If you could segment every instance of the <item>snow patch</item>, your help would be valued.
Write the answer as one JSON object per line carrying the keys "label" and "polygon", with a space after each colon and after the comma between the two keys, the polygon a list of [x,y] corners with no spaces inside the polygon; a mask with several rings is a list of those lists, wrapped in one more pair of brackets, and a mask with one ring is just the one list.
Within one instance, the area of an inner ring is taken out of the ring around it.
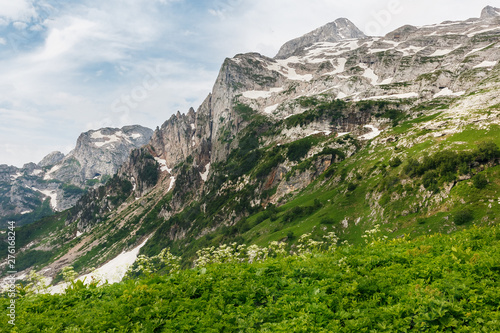
{"label": "snow patch", "polygon": [[14,180],[22,176],[22,173],[18,172],[16,174],[12,175],[11,176],[12,179]]}
{"label": "snow patch", "polygon": [[44,176],[43,178],[44,180],[48,180],[52,179],[52,178],[51,174],[55,172],[61,168],[63,166],[61,165],[56,165],[50,169]]}
{"label": "snow patch", "polygon": [[345,58],[338,58],[337,61],[337,66],[333,66],[335,67],[334,71],[328,73],[322,74],[325,75],[333,75],[341,73],[345,71],[345,64],[347,63],[347,59]]}
{"label": "snow patch", "polygon": [[428,57],[434,57],[446,55],[454,51],[456,49],[445,49],[441,50],[437,50]]}
{"label": "snow patch", "polygon": [[386,85],[391,84],[394,79],[395,78],[392,77],[385,79],[381,81],[378,85]]}
{"label": "snow patch", "polygon": [[482,30],[471,32],[469,31],[471,31],[472,30],[467,31],[471,33],[468,33],[467,35],[468,37],[472,37],[478,34],[481,34],[482,33],[491,31],[499,29],[498,27],[492,27],[494,28],[490,28]]}
{"label": "snow patch", "polygon": [[465,91],[456,92],[456,93],[451,90],[447,87],[438,92],[432,97],[435,98],[442,96],[460,96],[466,93],[465,92]]}
{"label": "snow patch", "polygon": [[403,53],[403,56],[406,56],[413,55],[419,52],[424,49],[425,49],[425,47],[409,46],[409,47],[402,49],[395,50]]}
{"label": "snow patch", "polygon": [[[128,269],[135,261],[141,248],[145,245],[149,238],[129,252],[123,252],[119,255],[93,272],[79,277],[76,279],[82,281],[86,284],[89,284],[93,278],[99,280],[101,285],[106,282],[110,284],[120,282]],[[68,283],[62,283],[52,287],[48,290],[50,294],[62,293],[68,287]]]}
{"label": "snow patch", "polygon": [[170,179],[170,183],[168,188],[167,191],[168,192],[173,188],[175,184],[175,180],[176,180],[174,176],[171,176]]}
{"label": "snow patch", "polygon": [[155,161],[157,161],[160,165],[160,169],[162,172],[167,171],[169,173],[173,172],[171,171],[173,170],[168,167],[165,159],[161,159],[157,157],[154,157]]}
{"label": "snow patch", "polygon": [[33,187],[32,188],[32,189],[41,193],[45,196],[50,198],[50,203],[51,207],[55,210],[57,209],[57,192],[54,190],[40,190]]}
{"label": "snow patch", "polygon": [[337,95],[337,99],[341,99],[347,97],[347,95],[345,93],[341,92],[340,91]]}
{"label": "snow patch", "polygon": [[484,68],[493,67],[499,62],[497,61],[483,61],[483,62],[473,67],[474,68]]}
{"label": "snow patch", "polygon": [[204,182],[206,182],[207,181],[210,168],[210,163],[208,163],[205,167],[205,172],[201,173],[200,174],[201,177]]}
{"label": "snow patch", "polygon": [[387,51],[393,49],[391,48],[386,48],[382,49],[370,49],[368,52],[368,53],[373,54]]}
{"label": "snow patch", "polygon": [[242,95],[246,98],[252,99],[267,98],[271,97],[274,93],[278,93],[284,90],[281,86],[280,88],[272,88],[268,91],[247,91],[242,93]]}
{"label": "snow patch", "polygon": [[264,110],[265,113],[270,114],[274,112],[278,107],[280,105],[279,103],[271,106],[266,107]]}
{"label": "snow patch", "polygon": [[416,98],[419,96],[418,93],[414,92],[410,93],[406,93],[389,95],[376,96],[373,96],[365,99],[368,100],[374,100],[383,99],[396,98],[400,99],[409,98]]}
{"label": "snow patch", "polygon": [[366,134],[359,137],[359,139],[364,140],[369,140],[374,138],[380,135],[381,131],[372,125],[365,125],[364,128],[368,128],[372,130],[372,132]]}
{"label": "snow patch", "polygon": [[108,145],[116,142],[120,142],[123,137],[124,139],[123,133],[119,132],[116,133],[112,135],[104,136],[99,132],[98,131],[99,135],[93,136],[97,133],[93,133],[92,136],[94,138],[98,137],[100,140],[101,138],[105,139],[105,141],[93,142],[95,146],[99,147],[100,148],[106,145]]}
{"label": "snow patch", "polygon": [[90,135],[91,139],[98,140],[105,140],[103,141],[92,142],[99,148],[116,142],[126,141],[130,143],[131,143],[130,139],[136,139],[142,137],[142,135],[138,133],[134,133],[130,135],[127,136],[124,132],[120,131],[115,132],[114,134],[108,135],[103,134],[101,130],[94,132]]}
{"label": "snow patch", "polygon": [[28,211],[24,211],[19,214],[24,215],[32,212],[32,210],[26,210]]}
{"label": "snow patch", "polygon": [[310,136],[323,133],[323,134],[327,136],[331,134],[331,131],[327,130],[322,131],[316,130],[312,132],[310,132],[310,133],[306,135],[307,136],[305,137]]}
{"label": "snow patch", "polygon": [[365,69],[365,71],[362,76],[370,80],[372,85],[376,85],[379,78],[374,72],[373,69],[365,67],[367,66],[363,64],[360,66]]}
{"label": "snow patch", "polygon": [[192,130],[195,130],[196,128],[194,123],[191,123],[190,125]]}
{"label": "snow patch", "polygon": [[268,64],[267,69],[278,72],[286,77],[291,80],[302,81],[311,81],[313,77],[313,74],[299,75],[295,69],[288,66],[289,63],[302,63],[298,58],[294,56],[287,59],[277,59],[274,63]]}
{"label": "snow patch", "polygon": [[469,55],[479,51],[483,49],[485,47],[481,47],[481,48],[474,49],[466,54],[465,57],[469,56]]}
{"label": "snow patch", "polygon": [[39,174],[43,173],[43,170],[40,169],[36,169],[32,171],[31,175],[36,176],[41,175]]}

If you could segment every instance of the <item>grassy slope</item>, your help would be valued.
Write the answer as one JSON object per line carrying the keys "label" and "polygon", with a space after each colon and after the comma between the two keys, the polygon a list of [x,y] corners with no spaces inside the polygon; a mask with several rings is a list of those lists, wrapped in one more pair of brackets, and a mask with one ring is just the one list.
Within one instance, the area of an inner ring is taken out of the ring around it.
{"label": "grassy slope", "polygon": [[[283,239],[291,232],[297,236],[307,232],[315,232],[319,237],[328,229],[334,228],[342,238],[352,243],[360,243],[363,232],[379,222],[389,237],[397,237],[409,232],[416,235],[437,232],[450,232],[468,226],[458,226],[451,222],[455,213],[468,207],[473,213],[474,223],[487,224],[497,223],[500,215],[500,205],[497,201],[500,190],[500,166],[489,167],[485,171],[471,170],[475,173],[483,173],[490,182],[485,188],[480,190],[474,187],[471,180],[459,181],[442,201],[436,204],[432,204],[416,213],[404,212],[409,207],[422,201],[416,190],[399,199],[392,199],[384,205],[384,214],[375,214],[367,199],[379,186],[383,179],[393,177],[410,181],[402,172],[407,157],[417,158],[447,149],[455,151],[469,151],[475,148],[479,142],[493,141],[500,147],[500,127],[492,124],[488,130],[478,130],[470,128],[456,134],[445,137],[428,139],[409,148],[397,147],[396,143],[390,143],[373,147],[369,145],[352,157],[336,166],[337,171],[331,178],[339,177],[343,174],[353,178],[337,182],[323,182],[321,177],[304,190],[295,198],[281,207],[278,216],[283,216],[285,212],[299,206],[312,206],[315,199],[319,199],[324,206],[311,215],[299,218],[291,223],[284,223],[281,218],[277,220],[266,219],[242,236],[246,242],[264,245],[271,241]],[[407,121],[383,134],[388,137],[401,134],[403,128],[405,133],[416,125],[436,118],[438,114]],[[403,164],[393,169],[388,165],[393,156],[402,156]],[[356,190],[350,191],[346,188],[350,182],[357,185]],[[259,213],[247,220],[254,223],[263,213]],[[349,227],[345,228],[340,223],[346,219]],[[321,223],[329,219],[330,223]]]}
{"label": "grassy slope", "polygon": [[[277,258],[251,264],[228,263],[181,271],[170,276],[154,276],[139,280],[132,280],[100,288],[71,291],[64,295],[41,295],[22,298],[17,301],[17,323],[14,330],[8,325],[6,316],[0,316],[0,332],[181,332],[185,331],[208,332],[236,331],[343,332],[418,332],[422,331],[491,332],[500,330],[499,300],[500,296],[500,230],[498,226],[481,228],[476,227],[449,235],[423,236],[413,240],[403,239],[375,243],[367,246],[341,246],[335,251]],[[0,308],[6,308],[7,300],[0,297]]]}

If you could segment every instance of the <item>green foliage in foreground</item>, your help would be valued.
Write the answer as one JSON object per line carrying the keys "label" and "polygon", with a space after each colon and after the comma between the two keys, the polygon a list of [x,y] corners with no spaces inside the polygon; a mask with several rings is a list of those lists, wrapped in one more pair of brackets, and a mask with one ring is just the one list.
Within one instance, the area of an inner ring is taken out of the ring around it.
{"label": "green foliage in foreground", "polygon": [[[319,251],[298,255],[273,258],[252,263],[234,263],[215,264],[183,271],[167,276],[153,276],[140,280],[130,280],[109,286],[69,289],[65,295],[38,295],[18,299],[16,325],[14,329],[7,322],[7,316],[1,316],[0,331],[23,332],[251,332],[259,331],[302,332],[500,332],[500,227],[496,227],[474,228],[451,235],[437,235],[422,237],[415,240],[398,239],[390,241],[377,240],[364,247],[342,246],[333,251]],[[0,297],[0,307],[6,309],[9,300]]]}

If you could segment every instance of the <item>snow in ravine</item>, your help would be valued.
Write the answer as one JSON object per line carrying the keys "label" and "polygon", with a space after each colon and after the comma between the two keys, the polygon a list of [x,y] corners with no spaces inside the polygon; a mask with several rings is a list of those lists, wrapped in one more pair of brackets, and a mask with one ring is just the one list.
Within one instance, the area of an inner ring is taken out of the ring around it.
{"label": "snow in ravine", "polygon": [[172,172],[172,169],[168,167],[165,159],[161,159],[157,157],[154,157],[155,160],[159,163],[161,168],[160,168],[162,172],[166,171],[170,173]]}
{"label": "snow in ravine", "polygon": [[170,178],[169,189],[168,187],[167,192],[171,190],[174,187],[175,183],[175,179],[176,181],[175,177],[171,176]]}
{"label": "snow in ravine", "polygon": [[372,130],[371,132],[366,134],[359,137],[359,139],[364,140],[370,140],[378,136],[381,132],[379,129],[372,125],[365,125],[364,127]]}
{"label": "snow in ravine", "polygon": [[[79,277],[75,280],[80,280],[87,284],[89,284],[93,279],[100,281],[101,284],[106,282],[111,284],[113,283],[120,282],[128,269],[135,261],[141,248],[145,245],[148,239],[145,240],[145,241],[130,251],[122,253],[104,265],[92,272]],[[68,286],[68,283],[62,283],[52,287],[47,291],[52,294],[62,293]]]}
{"label": "snow in ravine", "polygon": [[200,174],[201,177],[203,181],[207,181],[210,168],[210,163],[208,163],[205,167],[205,172],[201,173]]}

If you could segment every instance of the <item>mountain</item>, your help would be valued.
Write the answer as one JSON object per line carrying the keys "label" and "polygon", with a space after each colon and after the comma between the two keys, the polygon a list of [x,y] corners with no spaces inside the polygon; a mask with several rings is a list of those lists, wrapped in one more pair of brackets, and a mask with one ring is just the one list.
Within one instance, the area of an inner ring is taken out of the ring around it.
{"label": "mountain", "polygon": [[[224,244],[255,244],[262,246],[274,241],[284,242],[290,252],[300,246],[300,236],[307,233],[316,242],[333,230],[341,243],[360,244],[364,233],[379,225],[383,234],[391,238],[453,232],[473,225],[498,225],[500,210],[499,192],[500,124],[500,17],[496,8],[486,7],[481,17],[420,27],[404,26],[382,37],[360,36],[347,20],[340,20],[348,30],[322,28],[288,45],[279,57],[271,58],[256,53],[240,54],[225,60],[211,92],[197,110],[191,109],[185,114],[177,113],[159,127],[145,146],[133,150],[115,174],[105,185],[88,190],[72,208],[23,228],[18,232],[19,258],[35,258],[18,270],[34,267],[56,283],[62,279],[61,269],[71,264],[79,274],[90,273],[90,267],[102,266],[111,274],[114,264],[139,253],[153,257],[166,247],[182,258],[182,267],[190,267],[199,249]],[[121,135],[100,131],[85,135],[106,147]],[[62,167],[46,171],[45,175],[58,175]],[[71,165],[71,157],[66,157],[57,165]],[[82,179],[71,175],[66,181]],[[86,176],[99,172],[92,169]]]}
{"label": "mountain", "polygon": [[337,42],[348,39],[360,39],[367,36],[352,23],[352,22],[345,18],[340,18],[298,38],[291,40],[283,45],[276,56],[276,58],[281,59],[294,55],[294,53],[303,48],[321,42]]}
{"label": "mountain", "polygon": [[[132,149],[140,147],[149,142],[153,132],[152,130],[141,126],[136,125],[120,128],[105,128],[97,130],[92,130],[81,134],[77,141],[75,149],[65,156],[59,152],[52,152],[42,159],[38,164],[29,163],[20,168],[4,165],[0,166],[0,225],[5,225],[7,220],[17,220],[22,225],[49,214],[53,211],[62,211],[73,206],[86,190],[105,182],[111,175],[115,174],[128,157]],[[50,200],[45,203],[46,199]]]}

